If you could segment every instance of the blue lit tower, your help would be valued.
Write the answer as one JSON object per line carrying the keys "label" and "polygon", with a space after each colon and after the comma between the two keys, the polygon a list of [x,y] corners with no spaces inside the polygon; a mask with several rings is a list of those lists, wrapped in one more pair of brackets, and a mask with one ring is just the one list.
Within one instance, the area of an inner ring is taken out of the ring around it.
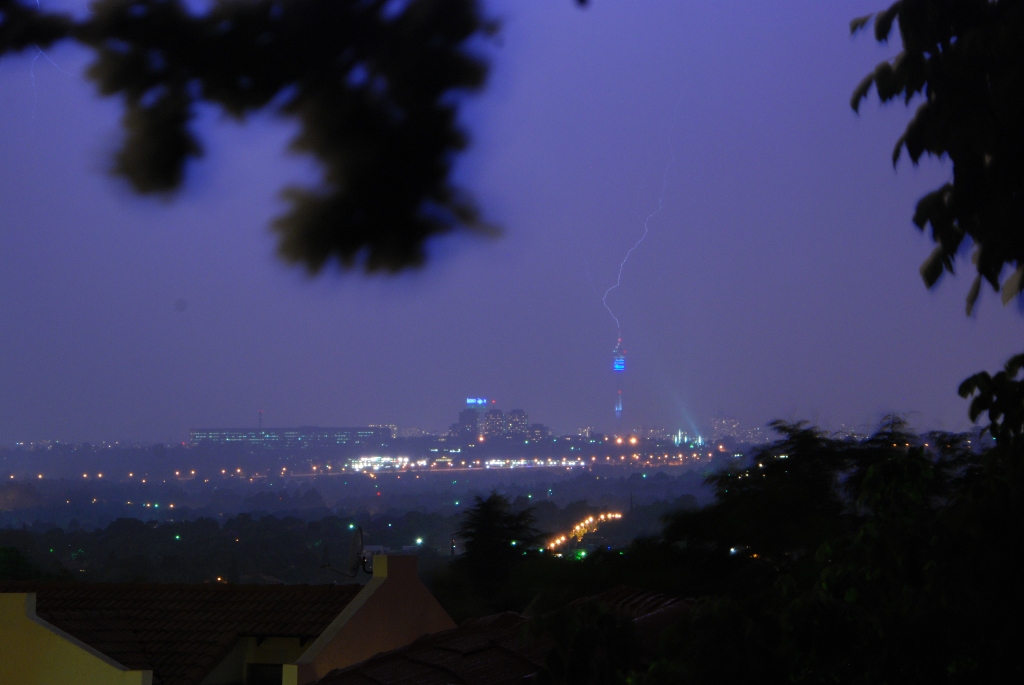
{"label": "blue lit tower", "polygon": [[624,373],[625,369],[625,351],[622,346],[621,331],[613,352],[613,370],[616,380],[616,394],[615,413],[617,425],[617,430],[621,433],[622,415],[622,376],[618,374]]}

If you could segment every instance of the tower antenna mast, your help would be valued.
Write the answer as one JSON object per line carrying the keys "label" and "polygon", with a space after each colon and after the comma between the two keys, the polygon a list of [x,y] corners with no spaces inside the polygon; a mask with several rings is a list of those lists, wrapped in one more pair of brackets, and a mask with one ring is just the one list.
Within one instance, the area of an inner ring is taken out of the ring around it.
{"label": "tower antenna mast", "polygon": [[613,370],[616,380],[616,393],[615,406],[616,428],[617,433],[622,434],[622,416],[623,412],[622,399],[622,378],[621,374],[625,372],[625,358],[626,352],[623,347],[622,343],[621,328],[618,332],[617,343],[613,352]]}

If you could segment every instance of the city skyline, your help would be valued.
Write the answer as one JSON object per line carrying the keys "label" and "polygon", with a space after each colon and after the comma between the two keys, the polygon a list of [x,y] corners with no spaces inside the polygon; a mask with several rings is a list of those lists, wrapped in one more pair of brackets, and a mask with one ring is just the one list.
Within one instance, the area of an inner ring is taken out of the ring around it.
{"label": "city skyline", "polygon": [[[45,438],[33,441],[23,440],[8,444],[0,444],[0,448],[22,445],[77,444],[101,446],[173,444],[228,444],[234,441],[263,445],[297,446],[304,440],[308,443],[314,437],[325,444],[356,444],[369,438],[376,440],[416,437],[495,437],[503,435],[534,435],[581,436],[635,436],[643,438],[670,439],[675,436],[689,436],[715,440],[726,437],[750,444],[766,442],[777,437],[768,425],[763,426],[749,425],[730,415],[711,416],[706,426],[695,430],[691,427],[645,425],[637,422],[621,429],[615,427],[602,431],[590,424],[564,430],[531,420],[529,412],[520,408],[503,410],[498,400],[469,397],[456,422],[444,427],[427,428],[394,422],[382,422],[331,426],[315,425],[307,422],[294,425],[276,425],[264,421],[265,411],[257,410],[255,421],[250,425],[188,427],[182,440],[127,440],[114,438],[95,441],[79,439]],[[866,435],[873,427],[865,424],[860,426],[823,424],[818,427],[828,434]]]}

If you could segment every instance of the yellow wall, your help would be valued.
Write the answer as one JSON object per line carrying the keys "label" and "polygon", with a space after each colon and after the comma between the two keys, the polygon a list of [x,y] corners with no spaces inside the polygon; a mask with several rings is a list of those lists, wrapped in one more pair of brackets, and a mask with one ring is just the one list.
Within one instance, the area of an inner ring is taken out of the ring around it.
{"label": "yellow wall", "polygon": [[[452,620],[417,576],[415,556],[375,556],[373,578],[315,641],[307,646],[300,645],[297,638],[271,637],[257,643],[255,638],[243,637],[203,682],[212,685],[240,681],[247,663],[283,663],[282,685],[296,685],[316,680],[332,670],[349,666],[379,653],[405,646],[421,636],[455,627]],[[35,616],[35,594],[0,593],[0,685],[152,685],[152,671],[132,671]]]}
{"label": "yellow wall", "polygon": [[455,623],[416,575],[416,556],[392,556],[376,555],[373,560],[373,577],[353,600],[296,662],[298,683],[308,683],[322,677],[332,670],[352,665],[379,653],[403,647],[423,635],[454,628]]}
{"label": "yellow wall", "polygon": [[281,637],[270,637],[259,641],[254,637],[241,637],[230,652],[225,657],[200,683],[200,685],[229,685],[243,681],[247,664],[292,664],[305,650],[305,646],[301,645],[299,638]]}
{"label": "yellow wall", "polygon": [[43,685],[152,685],[152,671],[130,671],[69,635],[35,616],[35,593],[0,593],[0,684]]}

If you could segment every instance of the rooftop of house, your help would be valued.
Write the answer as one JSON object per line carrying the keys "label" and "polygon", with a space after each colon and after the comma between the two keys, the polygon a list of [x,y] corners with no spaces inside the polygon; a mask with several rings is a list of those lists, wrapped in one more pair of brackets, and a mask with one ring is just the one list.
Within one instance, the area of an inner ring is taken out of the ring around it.
{"label": "rooftop of house", "polygon": [[[528,618],[512,611],[467,621],[453,629],[422,637],[406,647],[381,654],[355,665],[330,672],[318,681],[317,685],[517,685],[539,673],[552,646],[549,640],[531,634],[526,625]],[[639,632],[649,632],[653,635],[684,616],[691,606],[691,601],[624,587],[620,587],[575,603],[596,602],[625,618],[631,619]]]}
{"label": "rooftop of house", "polygon": [[306,643],[318,637],[362,589],[362,585],[250,585],[106,584],[31,582],[0,583],[0,592],[35,593],[37,616],[132,670],[153,670],[153,685],[191,685],[197,683],[227,655],[241,637],[290,637]]}
{"label": "rooftop of house", "polygon": [[333,671],[320,680],[316,685],[446,685],[452,683],[502,685],[517,683],[539,671],[549,645],[539,641],[525,643],[520,634],[527,618],[512,612],[466,621],[455,629],[423,637],[407,647],[382,654],[348,668]]}

